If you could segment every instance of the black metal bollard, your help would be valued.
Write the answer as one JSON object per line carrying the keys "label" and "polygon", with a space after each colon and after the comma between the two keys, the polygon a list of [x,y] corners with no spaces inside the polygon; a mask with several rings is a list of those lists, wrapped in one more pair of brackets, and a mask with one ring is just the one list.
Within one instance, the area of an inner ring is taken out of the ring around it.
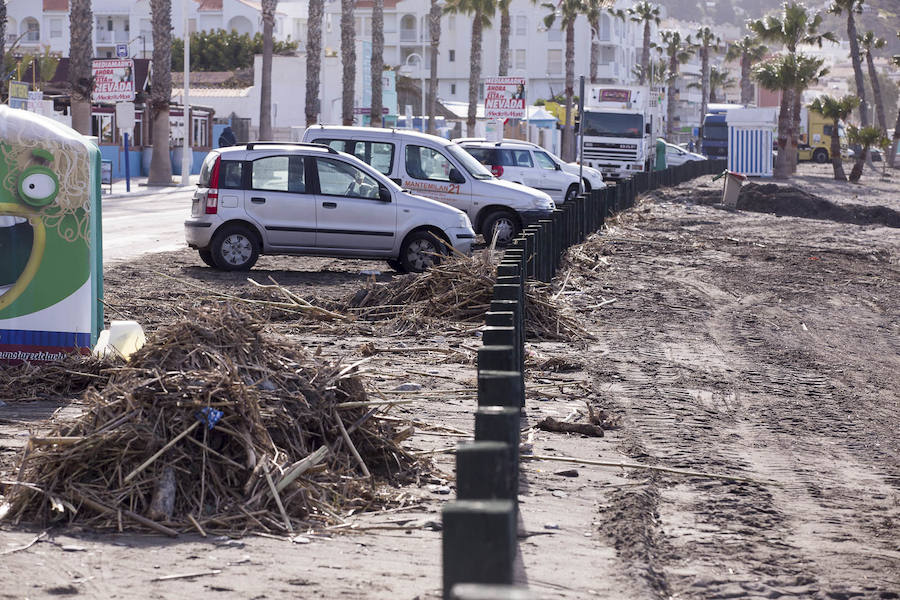
{"label": "black metal bollard", "polygon": [[488,327],[515,327],[515,313],[512,311],[489,311],[485,313],[485,325]]}
{"label": "black metal bollard", "polygon": [[510,468],[510,445],[499,441],[475,441],[458,443],[456,450],[456,476],[457,498],[461,500],[509,500],[515,503],[512,481],[513,474]]}
{"label": "black metal bollard", "polygon": [[512,501],[506,500],[461,500],[447,503],[442,510],[443,531],[442,536],[443,580],[443,599],[449,600],[451,588],[460,583],[511,584],[513,577],[513,563],[516,551],[516,512]]}
{"label": "black metal bollard", "polygon": [[518,494],[519,472],[520,418],[520,409],[502,406],[480,406],[475,413],[475,441],[489,441],[502,442],[508,445],[510,449],[508,457],[508,468],[512,475],[513,494],[511,499],[515,500]]}
{"label": "black metal bollard", "polygon": [[553,260],[552,260],[555,232],[555,228],[553,219],[543,219],[538,222],[542,226],[543,237],[540,252],[540,260],[542,264],[542,276],[539,281],[550,282],[554,273]]}
{"label": "black metal bollard", "polygon": [[513,408],[518,410],[523,406],[524,398],[524,391],[521,374],[517,371],[483,369],[479,367],[478,374],[478,391],[477,398],[479,407],[490,406],[499,406]]}

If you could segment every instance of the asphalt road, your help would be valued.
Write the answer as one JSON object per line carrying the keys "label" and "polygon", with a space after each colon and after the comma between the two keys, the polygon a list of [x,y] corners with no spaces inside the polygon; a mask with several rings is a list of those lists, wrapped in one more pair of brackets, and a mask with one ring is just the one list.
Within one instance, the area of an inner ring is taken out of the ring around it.
{"label": "asphalt road", "polygon": [[114,186],[113,193],[102,197],[103,251],[104,262],[108,264],[134,259],[145,253],[168,251],[185,247],[183,222],[189,216],[191,200],[195,186],[182,187],[148,188],[133,183],[130,194],[125,192],[123,183]]}

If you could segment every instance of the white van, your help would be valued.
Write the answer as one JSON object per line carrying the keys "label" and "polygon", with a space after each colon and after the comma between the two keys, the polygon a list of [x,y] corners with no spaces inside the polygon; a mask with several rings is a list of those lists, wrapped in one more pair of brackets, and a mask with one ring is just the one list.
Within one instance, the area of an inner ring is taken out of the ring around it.
{"label": "white van", "polygon": [[549,217],[555,205],[550,196],[543,192],[518,184],[497,179],[479,162],[459,146],[443,138],[408,130],[320,125],[310,126],[304,133],[303,141],[328,145],[336,150],[356,156],[410,191],[439,201],[466,212],[473,223],[474,229],[490,241],[496,233],[499,243],[507,243],[519,233],[522,228],[540,219]]}

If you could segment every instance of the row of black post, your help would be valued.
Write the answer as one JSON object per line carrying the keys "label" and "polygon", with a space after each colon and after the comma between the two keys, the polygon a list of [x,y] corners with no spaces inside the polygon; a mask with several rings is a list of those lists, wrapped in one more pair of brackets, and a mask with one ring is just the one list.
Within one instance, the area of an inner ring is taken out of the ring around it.
{"label": "row of black post", "polygon": [[443,596],[445,600],[536,599],[526,588],[513,586],[517,546],[520,416],[525,404],[524,367],[527,323],[526,284],[529,278],[544,282],[552,281],[566,250],[602,228],[606,218],[633,206],[638,194],[661,187],[673,186],[696,177],[721,172],[725,161],[709,160],[695,162],[650,173],[642,172],[613,186],[583,194],[555,209],[550,217],[526,228],[506,249],[498,266],[490,310],[486,312],[482,346],[478,352],[478,390],[475,417],[475,441],[459,443],[456,450],[456,499],[443,507]]}

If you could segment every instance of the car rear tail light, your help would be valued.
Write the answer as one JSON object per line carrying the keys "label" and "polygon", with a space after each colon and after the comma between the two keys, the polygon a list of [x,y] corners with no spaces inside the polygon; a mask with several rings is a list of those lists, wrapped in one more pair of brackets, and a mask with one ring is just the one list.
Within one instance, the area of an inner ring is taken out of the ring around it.
{"label": "car rear tail light", "polygon": [[205,214],[217,214],[219,189],[218,188],[221,157],[217,157],[210,176],[209,187],[206,198]]}
{"label": "car rear tail light", "polygon": [[503,174],[504,170],[502,166],[500,165],[492,165],[491,168],[491,172],[494,176],[500,178]]}

